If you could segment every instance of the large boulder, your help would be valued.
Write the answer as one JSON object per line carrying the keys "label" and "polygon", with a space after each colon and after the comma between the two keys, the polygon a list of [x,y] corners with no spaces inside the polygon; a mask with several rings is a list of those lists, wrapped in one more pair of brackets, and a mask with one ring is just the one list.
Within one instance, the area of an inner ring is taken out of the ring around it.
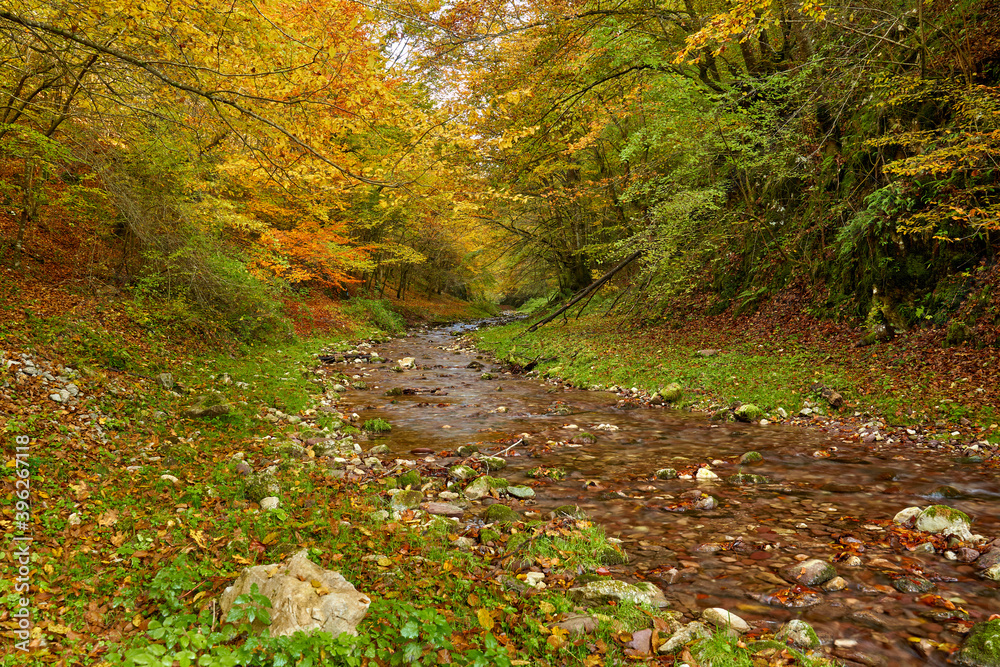
{"label": "large boulder", "polygon": [[962,647],[954,661],[955,664],[964,667],[1000,667],[1000,618],[990,621],[978,623],[973,626]]}
{"label": "large boulder", "polygon": [[972,536],[969,529],[971,522],[969,516],[959,510],[943,505],[933,505],[923,509],[917,517],[915,526],[917,530],[932,533],[958,537],[963,540],[970,540]]}
{"label": "large boulder", "polygon": [[623,581],[605,579],[591,582],[579,587],[568,589],[568,595],[571,599],[584,604],[600,605],[613,601],[617,603],[625,601],[635,604],[646,604],[660,608],[667,607],[668,603],[662,591],[654,585],[648,582],[639,582],[633,585]]}
{"label": "large boulder", "polygon": [[296,632],[322,631],[337,636],[343,633],[357,635],[357,626],[366,614],[371,602],[369,598],[359,592],[337,572],[322,568],[308,560],[306,549],[295,554],[286,564],[261,565],[245,569],[233,585],[225,590],[219,602],[223,618],[227,616],[238,596],[252,592],[253,584],[257,585],[259,594],[266,596],[271,601],[270,626],[263,625],[259,620],[253,623],[254,632],[261,632],[267,627],[272,637],[291,635]]}

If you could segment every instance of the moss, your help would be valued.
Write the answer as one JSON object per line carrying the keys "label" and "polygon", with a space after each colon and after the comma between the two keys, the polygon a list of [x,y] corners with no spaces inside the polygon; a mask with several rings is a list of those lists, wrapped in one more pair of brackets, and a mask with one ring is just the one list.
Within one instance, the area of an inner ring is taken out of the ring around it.
{"label": "moss", "polygon": [[678,474],[676,470],[672,468],[664,468],[656,471],[656,475],[657,479],[664,480],[674,479],[678,477]]}
{"label": "moss", "polygon": [[747,464],[754,464],[759,463],[763,461],[763,456],[759,452],[755,451],[750,451],[743,454],[739,459],[739,463],[746,465]]}
{"label": "moss", "polygon": [[765,416],[764,412],[756,405],[747,403],[742,405],[735,410],[735,416],[739,421],[748,422],[758,421]]}
{"label": "moss", "polygon": [[660,396],[665,402],[672,403],[677,403],[683,398],[683,391],[681,385],[677,383],[670,383],[659,392]]}
{"label": "moss", "polygon": [[413,470],[410,470],[397,477],[397,483],[400,488],[405,488],[408,486],[414,489],[418,489],[422,483],[421,477],[417,471]]}
{"label": "moss", "polygon": [[497,503],[488,507],[484,514],[484,520],[488,523],[500,523],[498,524],[512,523],[520,521],[520,516],[516,511],[505,505]]}
{"label": "moss", "polygon": [[1000,619],[978,623],[973,626],[959,653],[956,664],[966,667],[1000,667]]}
{"label": "moss", "polygon": [[266,472],[249,475],[245,483],[245,495],[249,500],[259,503],[262,498],[280,495],[280,486],[273,474]]}
{"label": "moss", "polygon": [[622,551],[609,544],[606,546],[601,548],[597,554],[598,560],[604,565],[622,565],[628,562],[628,556]]}
{"label": "moss", "polygon": [[485,528],[480,530],[479,537],[481,543],[485,544],[499,540],[501,536],[500,532],[489,528]]}

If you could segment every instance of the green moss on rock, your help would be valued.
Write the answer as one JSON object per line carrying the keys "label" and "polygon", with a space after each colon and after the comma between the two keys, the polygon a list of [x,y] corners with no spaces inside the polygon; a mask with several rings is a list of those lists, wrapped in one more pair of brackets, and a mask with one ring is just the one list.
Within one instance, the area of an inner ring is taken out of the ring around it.
{"label": "green moss on rock", "polygon": [[488,507],[484,515],[484,520],[488,523],[500,523],[498,524],[512,523],[520,521],[520,516],[516,511],[505,505],[497,503]]}
{"label": "green moss on rock", "polygon": [[973,626],[962,647],[954,663],[963,667],[1000,667],[1000,619],[982,622]]}

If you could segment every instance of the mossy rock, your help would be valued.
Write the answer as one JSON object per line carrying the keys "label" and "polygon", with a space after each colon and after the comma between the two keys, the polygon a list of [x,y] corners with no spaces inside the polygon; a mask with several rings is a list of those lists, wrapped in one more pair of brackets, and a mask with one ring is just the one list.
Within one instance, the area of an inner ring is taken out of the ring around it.
{"label": "mossy rock", "polygon": [[501,470],[507,467],[507,462],[504,458],[495,456],[481,456],[477,459],[486,467],[487,472]]}
{"label": "mossy rock", "polygon": [[414,489],[419,489],[422,484],[422,480],[420,474],[415,470],[410,470],[396,477],[399,488],[405,488],[408,486]]}
{"label": "mossy rock", "polygon": [[727,477],[726,480],[729,484],[739,486],[746,485],[766,484],[771,482],[767,477],[760,475],[744,473],[739,473]]}
{"label": "mossy rock", "polygon": [[491,380],[495,378],[495,377],[492,373],[488,372],[485,372],[481,374],[480,379],[483,380]]}
{"label": "mossy rock", "polygon": [[520,515],[514,510],[506,505],[496,503],[487,508],[483,516],[484,520],[488,523],[499,524],[515,523],[520,521]]}
{"label": "mossy rock", "polygon": [[579,519],[586,519],[588,518],[585,512],[575,505],[563,505],[555,508],[551,513],[556,517],[567,517]]}
{"label": "mossy rock", "polygon": [[962,667],[1000,667],[1000,618],[995,620],[978,623],[973,626],[954,662]]}
{"label": "mossy rock", "polygon": [[668,403],[677,403],[683,398],[683,390],[680,384],[676,383],[670,383],[659,392],[658,392],[663,400]]}
{"label": "mossy rock", "polygon": [[597,443],[597,438],[594,434],[587,432],[580,432],[580,433],[572,437],[570,441],[575,444],[583,444],[588,445]]}
{"label": "mossy rock", "polygon": [[390,453],[390,449],[388,445],[382,444],[373,446],[366,452],[370,455],[384,455]]}
{"label": "mossy rock", "polygon": [[403,490],[393,496],[390,502],[390,509],[397,511],[417,508],[424,499],[423,493],[416,490]]}
{"label": "mossy rock", "polygon": [[246,498],[254,502],[259,503],[262,499],[267,497],[278,496],[281,490],[279,482],[272,473],[265,471],[249,475],[246,480],[244,490]]}
{"label": "mossy rock", "polygon": [[736,421],[736,417],[732,409],[727,408],[723,408],[718,410],[711,416],[710,420],[720,422],[731,422]]}
{"label": "mossy rock", "polygon": [[605,545],[599,549],[596,555],[597,560],[603,565],[623,565],[629,562],[629,557],[621,550],[611,545]]}
{"label": "mossy rock", "polygon": [[664,480],[668,480],[677,478],[678,474],[676,470],[672,468],[664,468],[657,470],[655,474],[657,479]]}
{"label": "mossy rock", "polygon": [[385,396],[394,397],[403,396],[403,390],[397,387],[393,387],[385,391],[384,394]]}
{"label": "mossy rock", "polygon": [[479,452],[479,447],[476,445],[462,445],[457,448],[456,452],[459,456],[468,457],[474,454]]}
{"label": "mossy rock", "polygon": [[449,468],[448,472],[448,476],[453,479],[460,481],[474,478],[479,474],[470,466],[458,464],[460,465],[455,465]]}
{"label": "mossy rock", "polygon": [[739,463],[745,465],[750,465],[760,463],[763,461],[763,456],[759,452],[755,451],[750,451],[743,454],[739,459]]}
{"label": "mossy rock", "polygon": [[501,533],[499,531],[489,528],[482,528],[479,533],[480,543],[485,544],[498,541],[501,537]]}
{"label": "mossy rock", "polygon": [[747,403],[742,405],[734,411],[736,419],[743,422],[751,422],[758,421],[766,416],[765,415],[764,411],[754,404]]}

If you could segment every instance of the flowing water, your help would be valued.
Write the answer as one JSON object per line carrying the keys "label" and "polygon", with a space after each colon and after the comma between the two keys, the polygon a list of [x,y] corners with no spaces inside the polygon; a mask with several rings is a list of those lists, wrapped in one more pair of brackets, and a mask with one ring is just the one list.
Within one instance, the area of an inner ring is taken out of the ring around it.
{"label": "flowing water", "polygon": [[[796,616],[810,622],[827,641],[840,640],[841,658],[886,660],[912,664],[945,665],[947,653],[921,648],[912,637],[957,645],[967,627],[946,609],[917,601],[924,594],[898,592],[900,575],[920,574],[937,585],[930,593],[951,600],[975,621],[1000,611],[998,584],[981,579],[974,565],[946,559],[942,553],[922,553],[890,527],[892,517],[904,507],[944,502],[974,517],[973,531],[992,539],[1000,535],[1000,483],[996,470],[929,445],[900,447],[848,439],[833,423],[826,430],[777,425],[713,424],[703,415],[625,403],[615,394],[574,389],[533,377],[506,373],[486,355],[458,346],[455,335],[468,327],[451,327],[418,333],[373,348],[391,360],[414,356],[417,368],[399,373],[390,370],[394,364],[336,364],[331,368],[364,378],[370,389],[345,394],[346,408],[366,419],[381,417],[393,425],[387,444],[398,454],[425,458],[429,449],[443,467],[459,459],[450,455],[460,445],[478,443],[484,451],[499,452],[528,434],[507,453],[508,466],[502,473],[509,481],[536,486],[536,501],[514,501],[515,509],[544,511],[574,503],[621,540],[631,559],[628,565],[612,568],[616,576],[648,579],[664,590],[673,607],[693,618],[705,607],[724,607],[746,619],[775,625]],[[790,586],[780,572],[807,557],[832,561],[848,588],[834,592],[797,591],[783,605],[771,595]],[[708,463],[720,480],[656,479],[656,470],[671,467],[683,474]],[[739,471],[766,476],[772,483],[754,486],[731,486],[723,479]],[[566,469],[568,475],[560,481],[529,479],[525,473],[538,467]],[[712,510],[689,509],[698,489],[720,501]],[[751,467],[737,464],[739,456],[750,450],[762,453],[764,461]],[[941,500],[934,492],[945,484],[958,490],[960,496]],[[594,444],[574,444],[582,430],[598,437]],[[408,391],[399,397],[385,395],[393,387]],[[494,379],[481,379],[482,372],[492,372]],[[473,360],[485,368],[468,368]],[[790,606],[812,600],[812,606]]]}

